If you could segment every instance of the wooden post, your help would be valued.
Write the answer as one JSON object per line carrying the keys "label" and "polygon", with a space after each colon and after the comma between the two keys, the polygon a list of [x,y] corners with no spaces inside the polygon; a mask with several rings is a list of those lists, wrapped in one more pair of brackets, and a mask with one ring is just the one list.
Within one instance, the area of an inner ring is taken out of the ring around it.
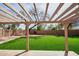
{"label": "wooden post", "polygon": [[64,28],[65,38],[65,56],[68,56],[68,25],[70,24],[64,24]]}
{"label": "wooden post", "polygon": [[29,25],[26,25],[26,50],[29,51]]}

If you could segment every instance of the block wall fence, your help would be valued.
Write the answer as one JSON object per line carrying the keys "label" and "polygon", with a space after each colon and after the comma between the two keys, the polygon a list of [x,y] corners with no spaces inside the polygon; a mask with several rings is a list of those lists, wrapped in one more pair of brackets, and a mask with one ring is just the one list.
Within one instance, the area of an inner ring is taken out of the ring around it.
{"label": "block wall fence", "polygon": [[[64,36],[64,30],[39,30],[41,31],[37,30],[30,30],[30,34],[33,35],[51,35]],[[69,36],[79,36],[79,30],[68,30],[69,34]],[[16,31],[15,31],[14,35],[16,36],[25,35],[26,31],[24,30],[18,30]],[[6,31],[4,32],[6,37],[7,35],[8,37],[8,32],[10,31]],[[1,31],[3,30],[0,30],[0,36],[2,36],[1,32],[2,33]],[[11,29],[10,32],[10,36],[12,32],[12,31]]]}

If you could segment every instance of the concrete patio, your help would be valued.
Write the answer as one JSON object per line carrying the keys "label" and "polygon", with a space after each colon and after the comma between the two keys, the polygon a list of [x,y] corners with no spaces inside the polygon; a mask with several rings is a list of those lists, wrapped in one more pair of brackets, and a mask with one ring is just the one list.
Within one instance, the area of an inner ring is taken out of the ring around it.
{"label": "concrete patio", "polygon": [[[36,50],[32,50],[28,52],[24,52],[24,53],[19,55],[20,56],[64,56],[64,51],[44,51]],[[23,52],[23,51],[26,51],[24,50],[0,50],[0,56],[14,56],[18,54]],[[69,51],[68,56],[78,56],[75,52],[71,51]]]}
{"label": "concrete patio", "polygon": [[13,40],[17,38],[20,38],[22,36],[9,36],[11,37],[5,36],[7,37],[0,37],[0,44],[7,42],[11,40]]}

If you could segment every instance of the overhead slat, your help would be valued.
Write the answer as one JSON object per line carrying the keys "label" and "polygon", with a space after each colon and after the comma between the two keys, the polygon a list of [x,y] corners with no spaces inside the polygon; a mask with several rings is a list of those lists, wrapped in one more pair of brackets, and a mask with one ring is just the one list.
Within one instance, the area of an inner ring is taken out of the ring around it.
{"label": "overhead slat", "polygon": [[[0,14],[0,20],[1,18],[3,23],[3,21],[12,22],[23,22],[20,20],[16,21],[16,20],[10,18],[4,15]],[[1,23],[1,19],[0,21]]]}
{"label": "overhead slat", "polygon": [[66,22],[70,22],[68,23],[78,20],[75,18],[79,18],[79,14],[78,13],[73,16],[65,20],[62,21]]}
{"label": "overhead slat", "polygon": [[46,4],[45,14],[43,18],[43,20],[45,20],[47,13],[49,5],[49,3]]}
{"label": "overhead slat", "polygon": [[78,21],[79,21],[79,16],[78,16],[73,19],[69,20],[71,24],[72,23]]}
{"label": "overhead slat", "polygon": [[33,21],[30,14],[27,10],[23,3],[18,3],[18,4],[24,11],[30,19],[32,21]]}
{"label": "overhead slat", "polygon": [[39,19],[38,13],[37,10],[35,3],[33,3],[35,11],[37,16],[37,20],[36,21],[40,20]]}
{"label": "overhead slat", "polygon": [[[45,14],[43,18],[43,20],[45,20],[45,16],[46,17],[49,5],[49,3],[46,4]],[[31,29],[35,27],[35,26],[39,24],[35,24],[34,26],[29,29]]]}
{"label": "overhead slat", "polygon": [[55,20],[56,21],[61,17],[64,15],[74,7],[78,4],[74,3],[66,9],[63,13],[58,16]]}
{"label": "overhead slat", "polygon": [[78,8],[74,10],[70,13],[64,17],[59,20],[60,21],[62,21],[73,14],[77,13],[79,10],[79,6]]}
{"label": "overhead slat", "polygon": [[[45,14],[43,18],[43,20],[46,20],[46,16],[48,11],[49,3],[46,4]],[[44,28],[47,26],[45,23]]]}
{"label": "overhead slat", "polygon": [[65,3],[60,3],[56,10],[55,11],[50,18],[49,21],[51,21],[53,17],[54,17],[64,4]]}
{"label": "overhead slat", "polygon": [[12,17],[12,19],[17,19],[16,22],[18,19],[18,18],[10,12],[4,8],[0,6],[0,10],[5,13]]}
{"label": "overhead slat", "polygon": [[[35,12],[37,16],[37,19],[35,15],[34,16],[37,22],[38,20],[39,22],[39,17],[37,11],[37,9],[35,3],[33,3],[33,4],[35,11]],[[34,26],[30,28],[30,30],[35,27],[35,26],[39,24],[39,23],[35,24]]]}
{"label": "overhead slat", "polygon": [[[71,23],[75,21],[78,20],[79,17],[79,14],[78,15],[79,7],[72,11],[72,12],[66,15],[65,17],[61,18],[65,14],[71,10],[72,9],[78,4],[74,3],[70,6],[64,12],[61,11],[62,13],[55,20],[51,21],[53,17],[55,17],[55,15],[58,13],[59,10],[60,10],[64,3],[60,3],[53,14],[52,14],[51,18],[49,19],[49,21],[45,21],[45,18],[46,18],[47,12],[48,11],[48,6],[50,5],[47,2],[46,9],[45,9],[45,14],[44,14],[44,17],[43,20],[41,21],[41,19],[40,20],[38,15],[37,8],[36,8],[36,4],[35,3],[33,4],[34,5],[35,11],[37,15],[38,21],[29,21],[29,19],[26,18],[27,17],[21,14],[16,8],[15,9],[14,6],[8,3],[4,3],[4,5],[11,9],[11,10],[22,17],[27,21],[25,21],[24,20],[22,21],[17,16],[5,8],[4,8],[2,6],[0,6],[0,9],[2,12],[0,13],[0,24],[40,24],[40,23],[64,23],[64,22],[68,22]],[[24,5],[25,5],[20,3],[19,5],[20,5],[20,7],[24,10],[25,13],[27,13],[29,15],[29,17],[31,17],[30,13],[29,13]],[[59,21],[56,20],[60,19]],[[11,17],[8,17],[11,16]],[[8,15],[10,15],[8,16]],[[72,16],[70,17],[70,16]],[[76,14],[77,13],[77,14]],[[61,19],[60,18],[61,18]]]}
{"label": "overhead slat", "polygon": [[26,21],[30,21],[18,11],[15,9],[17,8],[15,8],[9,3],[4,3],[4,5],[11,9],[11,10],[15,12],[25,19]]}
{"label": "overhead slat", "polygon": [[13,19],[4,15],[1,13],[0,12],[0,16],[4,17],[13,21],[19,22],[18,21],[20,20]]}
{"label": "overhead slat", "polygon": [[69,19],[64,22],[67,22],[72,23],[76,21],[79,21],[79,16],[74,17],[73,19]]}
{"label": "overhead slat", "polygon": [[15,22],[17,21],[13,21],[10,19],[0,16],[0,22]]}

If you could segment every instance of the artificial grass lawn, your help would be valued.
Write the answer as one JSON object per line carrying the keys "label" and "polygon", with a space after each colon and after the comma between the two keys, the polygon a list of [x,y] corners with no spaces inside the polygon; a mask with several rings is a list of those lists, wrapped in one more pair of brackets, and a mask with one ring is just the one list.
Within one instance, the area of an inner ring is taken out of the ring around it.
{"label": "artificial grass lawn", "polygon": [[[64,50],[65,47],[64,46],[65,40],[63,36],[39,36],[35,37],[30,37],[30,50]],[[24,37],[22,37],[17,39],[1,44],[0,45],[0,49],[6,50],[4,49],[13,50],[25,50],[26,48],[26,38]],[[69,50],[72,51],[73,51],[79,54],[79,45],[78,47],[79,43],[79,37],[69,37]]]}

